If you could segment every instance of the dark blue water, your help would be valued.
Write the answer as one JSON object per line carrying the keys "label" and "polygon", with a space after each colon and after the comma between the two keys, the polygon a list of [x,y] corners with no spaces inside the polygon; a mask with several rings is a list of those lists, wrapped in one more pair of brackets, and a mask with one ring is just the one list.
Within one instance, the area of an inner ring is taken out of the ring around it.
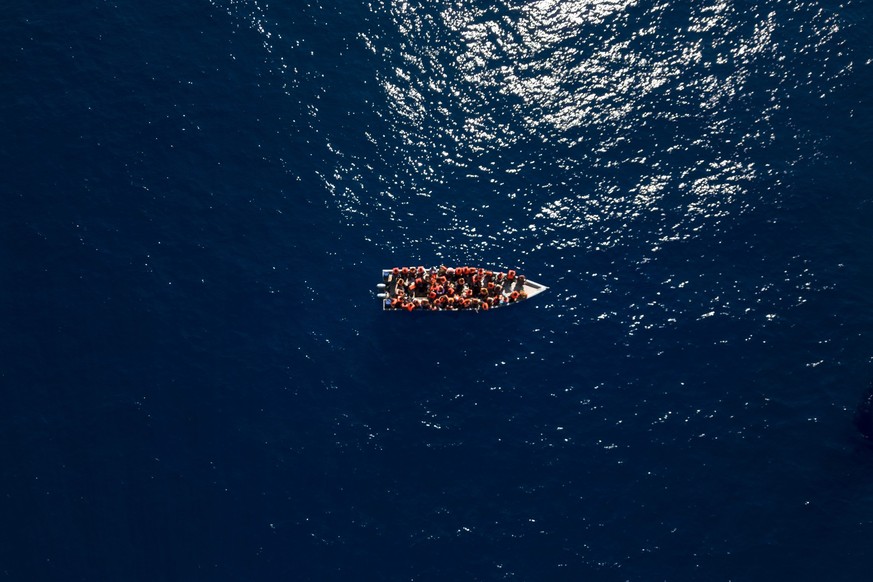
{"label": "dark blue water", "polygon": [[[851,415],[871,377],[873,256],[873,108],[873,8],[858,0],[435,2],[131,2],[123,1],[7,5],[0,27],[0,268],[0,578],[14,580],[866,580],[873,529],[873,452],[855,433]],[[384,314],[373,290],[381,267],[442,262],[517,269],[551,290],[520,307],[490,314]]]}

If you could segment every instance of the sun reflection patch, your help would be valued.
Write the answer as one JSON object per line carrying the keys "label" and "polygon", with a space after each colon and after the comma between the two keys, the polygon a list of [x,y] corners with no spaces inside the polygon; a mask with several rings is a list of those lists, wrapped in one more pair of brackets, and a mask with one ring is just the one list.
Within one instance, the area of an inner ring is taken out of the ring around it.
{"label": "sun reflection patch", "polygon": [[[350,37],[354,49],[368,56],[378,96],[366,106],[373,121],[363,128],[336,124],[345,111],[324,109],[334,96],[315,74],[305,77],[300,59],[312,53],[308,38],[294,38],[286,24],[296,13],[255,0],[210,0],[211,4],[259,36],[265,60],[291,99],[301,99],[294,91],[305,85],[318,100],[305,103],[305,127],[298,128],[334,167],[317,174],[325,195],[350,226],[366,228],[384,218],[404,233],[403,244],[455,247],[474,257],[486,243],[515,252],[572,246],[597,250],[642,241],[640,248],[661,249],[665,241],[687,240],[775,202],[780,173],[816,156],[819,139],[797,123],[796,103],[806,95],[817,99],[838,91],[852,62],[842,55],[839,16],[816,0],[763,1],[741,4],[723,0],[677,3],[624,0],[552,0],[479,3],[374,0]],[[339,8],[306,5],[326,20],[339,14]],[[342,68],[344,60],[318,62],[318,66]]]}

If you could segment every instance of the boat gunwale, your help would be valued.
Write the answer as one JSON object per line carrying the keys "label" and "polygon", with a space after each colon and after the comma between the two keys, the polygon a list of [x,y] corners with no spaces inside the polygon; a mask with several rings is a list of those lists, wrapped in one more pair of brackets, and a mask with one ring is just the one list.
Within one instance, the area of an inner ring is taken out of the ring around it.
{"label": "boat gunwale", "polygon": [[[521,287],[525,288],[526,298],[505,302],[501,301],[499,305],[492,307],[488,310],[500,309],[511,305],[523,303],[537,295],[548,290],[550,287],[526,278]],[[383,311],[405,311],[402,309],[393,309],[388,306],[392,295],[388,290],[388,285],[392,282],[393,268],[389,269],[382,269],[382,283],[386,286],[382,292],[388,295],[381,299]],[[461,309],[446,309],[442,308],[421,310],[420,308],[415,311],[471,312],[486,311],[478,307],[472,307]],[[439,269],[439,267],[432,267],[425,270],[430,273]],[[508,295],[505,290],[501,290],[500,295],[504,297]],[[489,269],[495,273],[502,273],[504,271]],[[415,299],[421,298],[426,299],[426,297],[415,297]]]}

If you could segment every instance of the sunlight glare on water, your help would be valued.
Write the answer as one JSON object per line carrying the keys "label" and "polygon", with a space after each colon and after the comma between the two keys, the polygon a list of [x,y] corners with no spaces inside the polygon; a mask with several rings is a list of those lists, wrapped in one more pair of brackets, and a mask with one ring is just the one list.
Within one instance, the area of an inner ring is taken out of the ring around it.
{"label": "sunlight glare on water", "polygon": [[[838,88],[850,63],[824,59],[841,43],[839,19],[815,2],[759,2],[743,7],[721,0],[690,4],[642,3],[635,0],[507,2],[490,5],[385,0],[373,4],[356,40],[375,61],[377,97],[371,106],[381,123],[360,128],[349,138],[318,130],[325,122],[320,99],[309,103],[314,131],[334,165],[333,172],[317,174],[326,194],[349,227],[364,229],[370,243],[419,260],[459,260],[532,267],[547,272],[557,302],[572,292],[562,287],[561,263],[583,261],[586,254],[620,250],[607,269],[591,269],[584,275],[594,288],[611,296],[606,309],[585,310],[581,320],[618,317],[631,329],[640,324],[639,310],[648,311],[648,325],[667,325],[684,311],[694,276],[688,261],[708,236],[724,237],[749,219],[762,220],[781,203],[785,183],[799,163],[814,159],[823,137],[812,132],[802,118],[814,98]],[[692,315],[761,309],[761,319],[780,309],[762,300],[761,290],[786,282],[762,267],[745,283],[738,273],[729,289],[698,287],[695,300],[720,307]],[[289,49],[267,7],[254,3],[242,19],[262,35],[267,55]],[[291,88],[294,74],[279,55],[269,61]],[[809,287],[809,274],[801,269],[788,275],[792,285]],[[350,155],[348,145],[367,144],[368,155]],[[227,11],[244,15],[246,4],[230,0]],[[636,271],[633,289],[619,272]],[[639,278],[655,281],[649,290],[639,288]],[[804,76],[798,70],[821,70],[820,76]],[[390,236],[374,224],[391,223]],[[733,295],[730,309],[721,303],[726,295]],[[657,314],[639,306],[657,304]],[[802,256],[787,260],[802,266]],[[756,252],[746,243],[743,253]]]}
{"label": "sunlight glare on water", "polygon": [[[409,203],[409,216],[431,216],[435,205],[445,218],[443,243],[463,256],[487,257],[491,248],[508,249],[513,257],[547,249],[579,253],[637,246],[645,251],[629,259],[636,270],[656,259],[665,245],[696,241],[707,234],[729,232],[748,213],[767,213],[780,203],[781,185],[797,163],[814,158],[820,137],[805,130],[792,111],[801,103],[796,94],[816,94],[838,87],[847,63],[819,62],[820,79],[797,74],[840,41],[837,18],[814,3],[760,3],[745,8],[719,0],[686,5],[642,4],[633,0],[556,2],[547,0],[534,3],[503,3],[486,8],[447,2],[439,11],[415,2],[385,3],[402,42],[373,49],[387,58],[380,78],[393,131],[378,138],[387,167],[385,188],[396,192],[395,177],[409,186],[400,196]],[[759,302],[755,295],[775,281],[763,272],[752,288],[735,284],[746,305]],[[713,298],[724,296],[723,290],[711,290]],[[682,274],[665,273],[665,282]]]}

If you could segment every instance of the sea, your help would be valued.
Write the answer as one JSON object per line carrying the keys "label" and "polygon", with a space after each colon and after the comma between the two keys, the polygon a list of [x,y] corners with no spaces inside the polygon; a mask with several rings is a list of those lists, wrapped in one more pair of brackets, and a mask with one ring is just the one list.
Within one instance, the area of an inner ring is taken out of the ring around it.
{"label": "sea", "polygon": [[[186,2],[111,0],[5,2],[0,35],[0,580],[29,581],[553,581],[853,581],[869,579],[873,542],[873,450],[852,419],[873,378],[873,4],[864,0],[204,0]],[[384,313],[376,296],[381,268],[464,264],[519,272],[550,289],[518,306],[485,313]]]}

